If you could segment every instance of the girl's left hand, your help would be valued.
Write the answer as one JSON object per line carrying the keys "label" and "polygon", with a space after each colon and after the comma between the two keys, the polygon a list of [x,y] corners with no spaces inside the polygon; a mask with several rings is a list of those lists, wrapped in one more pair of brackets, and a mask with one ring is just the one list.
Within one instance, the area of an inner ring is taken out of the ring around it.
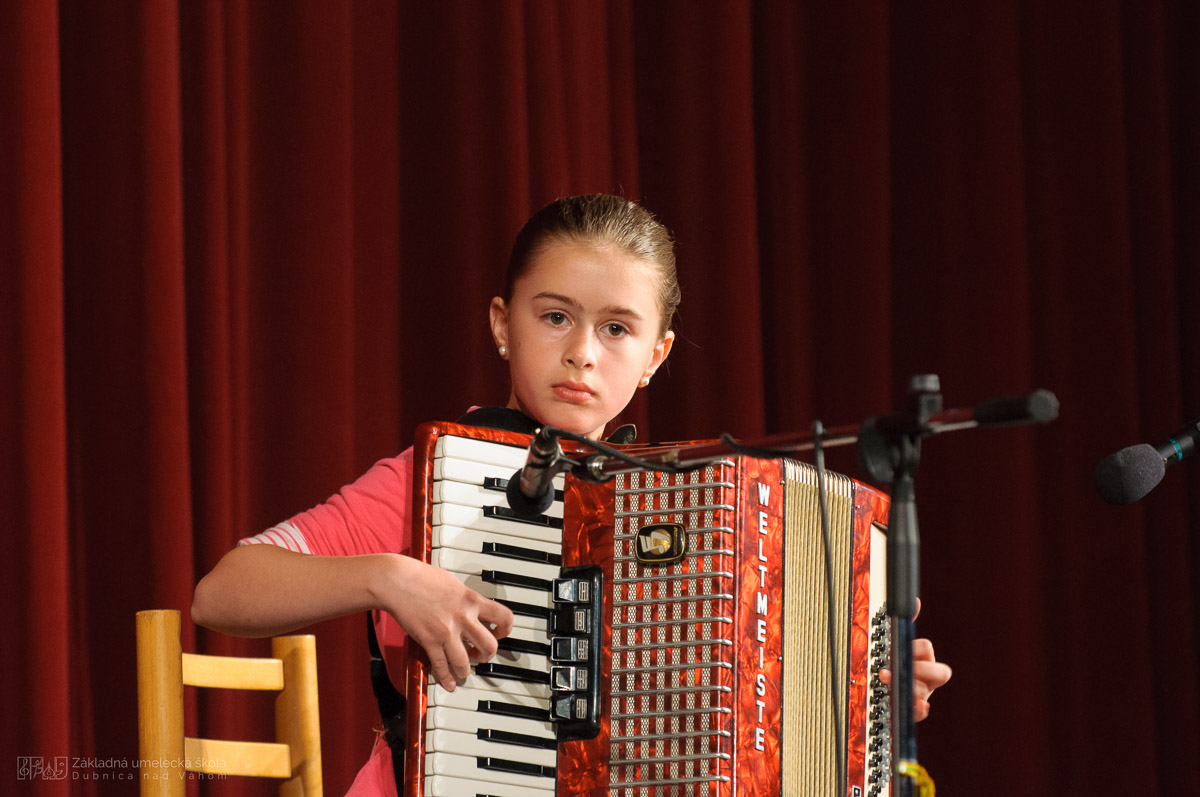
{"label": "girl's left hand", "polygon": [[[930,710],[929,698],[935,690],[949,681],[952,675],[952,670],[947,664],[937,661],[931,640],[921,638],[913,641],[913,681],[914,719],[919,722],[928,717]],[[885,669],[880,671],[880,680],[886,684],[891,684],[891,672]],[[921,603],[918,597],[915,618],[920,614]]]}

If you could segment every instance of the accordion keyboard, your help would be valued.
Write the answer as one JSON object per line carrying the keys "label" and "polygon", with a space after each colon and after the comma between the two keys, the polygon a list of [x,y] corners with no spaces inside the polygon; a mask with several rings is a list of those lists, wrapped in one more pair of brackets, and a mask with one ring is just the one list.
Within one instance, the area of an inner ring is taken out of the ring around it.
{"label": "accordion keyboard", "polygon": [[550,586],[559,575],[561,563],[562,511],[561,494],[543,517],[532,524],[506,515],[505,480],[524,464],[525,449],[445,435],[438,442],[434,473],[432,540],[430,562],[449,571],[478,593],[504,603],[514,610],[514,627],[491,662],[473,666],[468,679],[451,693],[435,683],[428,685],[425,739],[425,794],[429,797],[483,793],[503,797],[554,793],[557,741],[551,710],[549,617],[554,608]]}

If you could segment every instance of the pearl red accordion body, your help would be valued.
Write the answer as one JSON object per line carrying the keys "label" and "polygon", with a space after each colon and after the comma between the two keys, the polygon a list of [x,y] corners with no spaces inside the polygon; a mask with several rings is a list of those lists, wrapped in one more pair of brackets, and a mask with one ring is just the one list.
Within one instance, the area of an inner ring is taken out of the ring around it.
{"label": "pearl red accordion body", "polygon": [[686,474],[625,473],[602,485],[560,476],[561,499],[540,524],[506,518],[503,484],[524,462],[528,435],[440,423],[421,427],[415,449],[415,534],[413,555],[456,572],[468,585],[515,608],[518,626],[508,646],[451,694],[429,681],[423,655],[411,641],[407,687],[409,721],[404,790],[409,797],[539,795],[837,795],[841,781],[850,797],[887,791],[887,692],[875,675],[887,654],[883,605],[886,496],[846,477],[829,474],[831,581],[827,579],[814,470],[796,461],[733,456]]}

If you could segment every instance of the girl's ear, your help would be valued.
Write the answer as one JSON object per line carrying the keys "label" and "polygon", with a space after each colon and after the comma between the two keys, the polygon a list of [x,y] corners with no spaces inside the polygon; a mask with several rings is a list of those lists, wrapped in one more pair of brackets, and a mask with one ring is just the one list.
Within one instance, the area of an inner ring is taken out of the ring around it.
{"label": "girl's ear", "polygon": [[492,299],[489,309],[490,324],[496,348],[508,347],[508,308],[504,300],[497,296]]}
{"label": "girl's ear", "polygon": [[653,376],[656,371],[667,357],[672,349],[675,336],[673,331],[668,330],[660,341],[655,345],[651,360],[644,372],[644,377],[648,379]]}

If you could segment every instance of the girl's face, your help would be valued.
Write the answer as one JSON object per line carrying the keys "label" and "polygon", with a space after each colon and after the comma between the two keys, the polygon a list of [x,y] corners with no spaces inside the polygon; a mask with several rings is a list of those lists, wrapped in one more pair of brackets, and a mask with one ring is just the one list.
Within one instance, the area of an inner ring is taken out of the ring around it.
{"label": "girl's face", "polygon": [[659,339],[662,318],[657,302],[657,284],[652,266],[615,247],[599,247],[565,240],[544,246],[536,253],[525,274],[516,281],[510,303],[494,297],[489,313],[496,346],[506,346],[512,384],[508,405],[543,423],[599,439],[609,421],[625,408],[643,378],[651,376],[667,356],[674,340],[672,331]]}

